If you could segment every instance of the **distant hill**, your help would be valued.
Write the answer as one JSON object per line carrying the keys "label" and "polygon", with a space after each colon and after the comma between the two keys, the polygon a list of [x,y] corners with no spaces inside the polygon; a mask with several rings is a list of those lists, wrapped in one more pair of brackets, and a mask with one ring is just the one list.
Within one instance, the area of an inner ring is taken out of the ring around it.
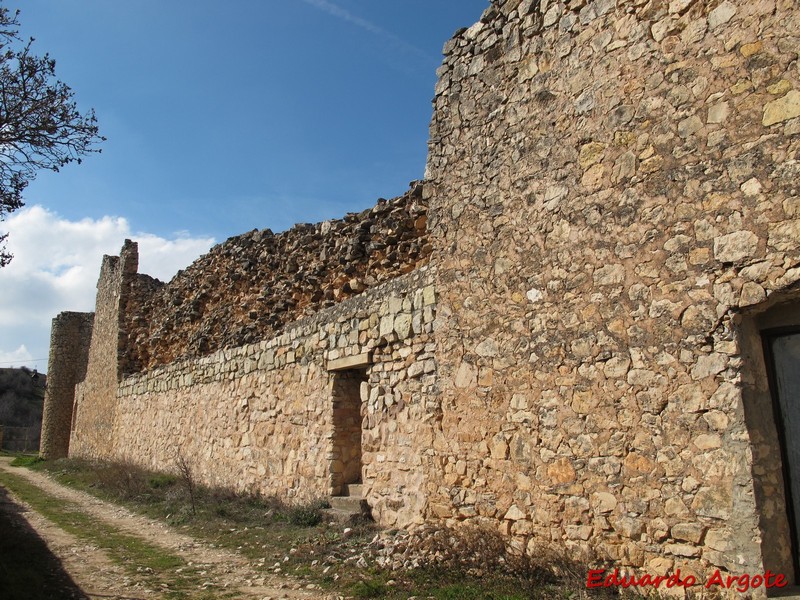
{"label": "distant hill", "polygon": [[38,448],[39,433],[41,428],[42,414],[46,380],[46,376],[24,367],[22,368],[0,368],[0,425],[3,429],[2,442],[3,449],[18,450],[29,450]]}

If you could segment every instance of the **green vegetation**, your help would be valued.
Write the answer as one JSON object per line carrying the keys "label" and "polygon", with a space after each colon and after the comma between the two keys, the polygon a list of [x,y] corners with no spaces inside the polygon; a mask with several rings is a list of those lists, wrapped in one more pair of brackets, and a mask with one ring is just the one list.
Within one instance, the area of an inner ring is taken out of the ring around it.
{"label": "green vegetation", "polygon": [[152,586],[163,590],[165,597],[174,599],[195,598],[201,579],[197,571],[184,563],[181,558],[161,548],[148,543],[138,537],[126,533],[92,517],[83,511],[74,503],[59,499],[46,493],[20,476],[0,471],[0,485],[8,489],[42,515],[68,533],[99,547],[115,562],[119,564],[130,573],[143,578]]}
{"label": "green vegetation", "polygon": [[[322,501],[299,506],[289,506],[275,499],[206,488],[193,483],[194,507],[181,469],[175,469],[175,474],[153,473],[128,465],[61,460],[33,463],[30,468],[49,471],[60,482],[89,492],[101,498],[123,504],[134,510],[178,527],[184,532],[219,546],[231,549],[253,560],[263,575],[275,574],[302,579],[353,598],[384,598],[392,600],[405,600],[411,596],[441,600],[520,600],[588,597],[585,587],[586,567],[553,557],[538,562],[527,559],[511,560],[504,556],[506,568],[492,568],[482,558],[504,546],[496,534],[477,531],[460,538],[455,559],[414,569],[394,571],[373,566],[369,545],[377,530],[373,524],[367,522],[344,524],[332,522],[324,513]],[[611,597],[611,592],[590,593],[594,597]],[[444,538],[443,547],[452,541]]]}
{"label": "green vegetation", "polygon": [[10,462],[11,466],[20,467],[31,467],[39,463],[44,461],[44,459],[37,455],[18,455]]}
{"label": "green vegetation", "polygon": [[300,527],[313,527],[319,525],[323,519],[322,509],[327,508],[327,502],[319,501],[304,505],[297,506],[289,509],[287,515],[288,522],[292,525]]}

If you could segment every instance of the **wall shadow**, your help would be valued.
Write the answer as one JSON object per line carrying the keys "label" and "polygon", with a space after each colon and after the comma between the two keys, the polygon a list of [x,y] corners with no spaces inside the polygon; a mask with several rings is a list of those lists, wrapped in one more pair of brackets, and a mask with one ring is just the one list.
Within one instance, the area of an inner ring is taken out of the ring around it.
{"label": "wall shadow", "polygon": [[60,560],[49,549],[44,541],[22,516],[26,509],[13,501],[5,488],[0,487],[0,598],[7,600],[46,600],[89,599],[64,569]]}

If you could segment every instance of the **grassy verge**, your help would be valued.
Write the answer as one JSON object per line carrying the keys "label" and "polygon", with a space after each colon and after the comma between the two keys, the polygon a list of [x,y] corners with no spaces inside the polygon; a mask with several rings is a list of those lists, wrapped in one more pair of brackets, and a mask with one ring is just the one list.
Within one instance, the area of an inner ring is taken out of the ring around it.
{"label": "grassy verge", "polygon": [[[175,475],[149,472],[129,465],[87,462],[75,460],[45,461],[27,460],[29,468],[48,471],[60,482],[91,493],[103,499],[119,503],[148,516],[165,522],[214,545],[234,550],[253,560],[254,567],[264,575],[273,574],[298,578],[354,598],[385,598],[391,600],[406,600],[412,596],[437,600],[521,600],[582,598],[587,596],[581,577],[585,577],[585,569],[576,576],[554,575],[552,569],[532,564],[512,575],[491,569],[477,569],[456,564],[430,565],[410,570],[392,571],[374,566],[367,547],[377,531],[370,523],[348,524],[333,523],[323,515],[320,502],[293,508],[273,498],[237,495],[227,491],[204,488]],[[601,598],[610,594],[591,594]]]}
{"label": "grassy verge", "polygon": [[0,484],[56,525],[77,538],[88,542],[104,550],[111,560],[119,564],[129,573],[145,580],[151,587],[162,590],[166,598],[209,598],[216,597],[197,592],[201,582],[200,575],[180,558],[135,536],[130,535],[93,518],[81,510],[76,504],[53,497],[20,476],[0,471]]}
{"label": "grassy verge", "polygon": [[38,455],[13,455],[16,457],[10,462],[11,466],[31,467],[39,463],[45,461]]}

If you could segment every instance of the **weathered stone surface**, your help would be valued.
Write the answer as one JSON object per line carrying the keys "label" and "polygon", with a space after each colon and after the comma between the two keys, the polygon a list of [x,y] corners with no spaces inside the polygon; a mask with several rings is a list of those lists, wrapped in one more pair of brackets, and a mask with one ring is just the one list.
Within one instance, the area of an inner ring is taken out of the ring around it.
{"label": "weathered stone surface", "polygon": [[[208,355],[223,347],[238,346],[272,336],[288,323],[361,293],[368,288],[425,264],[431,249],[427,239],[426,218],[427,208],[420,183],[415,181],[407,194],[389,201],[382,200],[373,208],[341,219],[314,224],[300,224],[278,235],[268,230],[257,230],[232,238],[213,248],[166,284],[159,284],[136,299],[137,306],[126,312],[124,328],[130,341],[124,373],[134,373],[180,359]],[[400,330],[407,330],[403,322]]]}
{"label": "weathered stone surface", "polygon": [[708,23],[711,30],[716,29],[728,22],[736,14],[737,10],[736,6],[731,2],[727,0],[721,3],[708,14]]}
{"label": "weathered stone surface", "polygon": [[591,142],[581,147],[579,158],[579,162],[580,166],[586,169],[602,160],[606,145],[598,142]]}
{"label": "weathered stone surface", "polygon": [[796,251],[798,246],[798,239],[800,239],[800,220],[791,220],[778,224],[772,228],[769,233],[768,244],[777,250],[787,252]]}
{"label": "weathered stone surface", "polygon": [[126,353],[121,331],[127,305],[140,301],[143,294],[148,294],[152,289],[152,279],[138,275],[138,245],[126,239],[119,257],[103,256],[97,288],[97,299],[84,378],[75,387],[75,399],[72,430],[70,435],[69,456],[108,457],[114,444],[113,431],[117,410],[116,396],[118,385],[124,371],[132,365],[138,365],[136,358]]}
{"label": "weathered stone surface", "polygon": [[596,284],[600,286],[614,285],[622,283],[624,279],[624,268],[620,265],[604,265],[595,271],[593,277]]}
{"label": "weathered stone surface", "polygon": [[512,505],[505,514],[504,519],[514,521],[525,519],[527,516],[520,508],[515,505]]}
{"label": "weathered stone surface", "polygon": [[403,313],[395,316],[393,327],[398,336],[401,340],[406,338],[410,335],[411,331],[412,318],[410,313]]}
{"label": "weathered stone surface", "polygon": [[476,371],[473,366],[466,362],[462,362],[458,369],[455,376],[454,383],[457,388],[466,388],[475,384],[476,376]]}
{"label": "weathered stone surface", "polygon": [[[112,368],[103,375],[117,389],[112,403],[106,403],[99,390],[89,388],[89,376],[78,388],[78,407],[72,439],[72,455],[114,458],[157,469],[170,469],[177,451],[186,457],[199,480],[236,489],[275,495],[290,501],[307,500],[336,492],[340,485],[337,475],[346,476],[352,459],[332,451],[331,442],[359,451],[358,469],[350,478],[367,477],[371,482],[370,503],[374,512],[384,523],[408,522],[421,510],[418,502],[399,501],[397,486],[382,487],[383,472],[407,472],[420,458],[402,441],[413,433],[407,429],[408,411],[413,409],[402,399],[429,395],[436,367],[430,349],[436,305],[424,302],[436,298],[427,267],[370,289],[363,294],[294,323],[278,336],[257,343],[223,350],[203,358],[179,361],[117,382],[113,363],[122,315],[112,309],[124,287],[117,259],[110,259],[98,286],[98,323],[112,334],[92,337],[88,374],[99,378],[101,368]],[[347,419],[360,442],[335,442],[342,437],[342,408],[335,417],[336,398],[329,398],[356,369],[367,379],[352,395],[362,408]],[[387,318],[395,335],[388,343],[379,327],[379,314]],[[127,277],[135,277],[135,263],[127,249],[123,260]],[[409,369],[398,372],[394,366],[401,358]],[[416,319],[419,330],[414,333],[407,324]],[[430,439],[431,434],[416,429],[415,434]]]}
{"label": "weathered stone surface", "polygon": [[595,511],[602,514],[609,513],[615,509],[617,505],[617,500],[615,496],[607,492],[597,492],[591,495],[592,505]]}
{"label": "weathered stone surface", "polygon": [[482,341],[476,346],[475,351],[479,356],[486,357],[492,357],[497,356],[498,352],[497,344],[493,339],[489,338]]}
{"label": "weathered stone surface", "polygon": [[714,239],[714,256],[716,260],[723,262],[736,262],[752,256],[756,251],[758,244],[758,238],[753,232],[747,231],[737,231]]}
{"label": "weathered stone surface", "polygon": [[782,97],[767,103],[764,107],[764,112],[762,122],[763,126],[768,126],[783,122],[800,116],[800,91],[792,90]]}
{"label": "weathered stone surface", "polygon": [[[431,186],[431,233],[439,276],[439,310],[451,313],[437,342],[439,368],[458,378],[458,386],[443,381],[441,457],[461,458],[475,438],[474,460],[479,463],[496,433],[536,436],[539,448],[517,465],[512,443],[508,461],[490,462],[467,479],[470,492],[496,494],[507,506],[531,507],[542,524],[536,540],[566,540],[622,564],[648,565],[674,551],[659,569],[705,565],[701,529],[729,514],[731,523],[717,526],[734,531],[738,572],[761,570],[751,455],[741,389],[749,368],[738,344],[735,310],[759,311],[778,294],[789,294],[782,276],[800,260],[793,226],[798,173],[784,162],[794,159],[799,146],[789,131],[796,118],[762,124],[766,105],[772,116],[796,87],[796,7],[787,2],[631,2],[602,13],[599,2],[586,2],[573,14],[571,3],[545,3],[534,26],[499,4],[494,30],[516,49],[491,60],[477,42],[458,35],[442,68],[459,72],[483,57],[481,70],[436,89],[427,172]],[[585,523],[563,513],[565,494],[587,497],[597,523],[584,543]],[[434,486],[433,502],[459,506],[462,481]],[[641,541],[620,521],[634,512],[646,523],[664,520]],[[491,337],[503,353],[481,356],[474,348]],[[473,210],[452,210],[454,198],[471,198]],[[511,483],[524,473],[529,479],[524,496]],[[478,385],[483,368],[492,368],[491,384]],[[491,269],[501,259],[512,261],[498,272]],[[509,399],[523,396],[526,402],[510,405]]]}
{"label": "weathered stone surface", "polygon": [[682,557],[699,557],[701,554],[701,549],[693,545],[679,544],[666,544],[664,547],[665,553]]}
{"label": "weathered stone surface", "polygon": [[692,504],[692,508],[698,515],[720,519],[729,519],[731,510],[731,498],[729,492],[721,488],[712,488],[704,487],[698,491]]}
{"label": "weathered stone surface", "polygon": [[699,544],[703,536],[704,527],[696,523],[679,523],[671,528],[671,535],[676,540],[690,542],[693,544]]}
{"label": "weathered stone surface", "polygon": [[710,106],[708,110],[707,123],[711,124],[724,122],[730,113],[730,105],[726,102],[722,102],[717,104]]}

